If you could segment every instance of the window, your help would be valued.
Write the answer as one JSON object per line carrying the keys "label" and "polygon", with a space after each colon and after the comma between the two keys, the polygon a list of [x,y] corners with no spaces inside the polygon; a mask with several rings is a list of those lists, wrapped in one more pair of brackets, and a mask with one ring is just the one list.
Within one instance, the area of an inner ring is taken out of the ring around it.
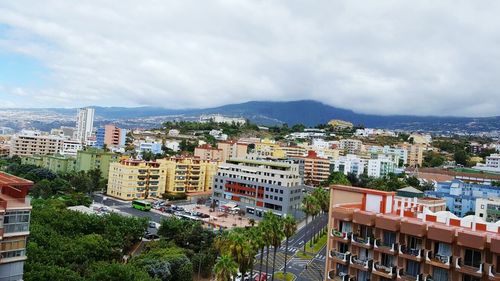
{"label": "window", "polygon": [[448,281],[448,270],[441,268],[437,267],[433,267],[433,272],[432,274],[433,280],[438,281]]}
{"label": "window", "polygon": [[463,281],[478,281],[482,280],[480,278],[468,275],[463,275],[462,280]]}
{"label": "window", "polygon": [[409,249],[417,249],[415,250],[421,249],[421,245],[422,241],[421,239],[416,237],[410,236],[408,239],[408,243]]}
{"label": "window", "polygon": [[420,275],[420,263],[411,260],[407,260],[406,269],[406,273],[411,276],[416,277],[419,273]]}
{"label": "window", "polygon": [[465,252],[464,261],[464,265],[469,266],[476,267],[474,268],[479,268],[481,263],[481,252],[476,250],[470,249],[466,249]]}
{"label": "window", "polygon": [[26,238],[21,238],[23,239],[12,240],[2,241],[0,245],[0,254],[1,258],[10,258],[24,256],[25,254],[26,242]]}
{"label": "window", "polygon": [[396,234],[394,232],[388,231],[384,231],[383,234],[383,243],[386,245],[391,245],[395,243],[396,239]]}
{"label": "window", "polygon": [[381,264],[384,266],[388,267],[392,267],[394,262],[394,256],[383,253],[382,252],[381,260]]}
{"label": "window", "polygon": [[345,243],[338,242],[339,248],[339,252],[344,253],[348,252],[349,250],[349,248],[347,244]]}
{"label": "window", "polygon": [[30,211],[13,211],[11,212],[7,212],[4,217],[4,232],[6,233],[21,232],[25,232],[29,230]]}

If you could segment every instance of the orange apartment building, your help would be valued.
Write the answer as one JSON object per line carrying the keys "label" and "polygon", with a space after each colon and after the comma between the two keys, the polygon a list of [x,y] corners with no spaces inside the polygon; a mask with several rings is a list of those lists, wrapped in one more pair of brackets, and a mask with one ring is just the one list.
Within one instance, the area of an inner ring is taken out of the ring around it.
{"label": "orange apartment building", "polygon": [[213,147],[209,144],[205,144],[195,148],[194,156],[198,157],[202,160],[215,161],[220,162],[224,162],[232,158],[244,159],[247,155],[248,144],[238,142],[234,141],[221,141],[217,143],[217,148]]}
{"label": "orange apartment building", "polygon": [[223,150],[218,148],[213,147],[209,144],[204,144],[195,148],[194,152],[194,156],[200,158],[200,160],[211,161],[223,162],[225,157],[224,158]]}
{"label": "orange apartment building", "polygon": [[23,272],[24,262],[27,258],[26,253],[26,247],[29,234],[29,230],[31,207],[27,194],[33,183],[30,181],[1,172],[0,173],[0,214],[2,221],[0,225],[0,280],[23,280]]}
{"label": "orange apartment building", "polygon": [[441,210],[440,205],[427,198],[427,203],[435,206],[435,213],[411,198],[397,200],[394,193],[361,188],[335,185],[331,187],[331,194],[325,280],[360,281],[385,281],[389,280],[408,281],[475,281],[500,281],[500,270],[497,274],[500,264],[500,237],[498,224],[490,224],[473,221],[466,217],[461,219]]}
{"label": "orange apartment building", "polygon": [[330,159],[318,157],[315,151],[309,150],[307,156],[303,157],[296,157],[304,160],[304,181],[306,184],[310,184],[314,186],[319,186],[323,181],[327,180],[330,174]]}

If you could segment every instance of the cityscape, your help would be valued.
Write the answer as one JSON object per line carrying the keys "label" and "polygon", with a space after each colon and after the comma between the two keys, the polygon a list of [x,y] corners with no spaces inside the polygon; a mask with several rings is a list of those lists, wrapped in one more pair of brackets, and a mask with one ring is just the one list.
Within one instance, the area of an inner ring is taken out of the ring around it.
{"label": "cityscape", "polygon": [[321,1],[316,4],[291,1],[160,1],[148,3],[67,3],[51,0],[42,7],[30,0],[0,4],[0,224],[0,281],[452,281],[500,281],[500,96],[498,92],[498,13],[500,5],[469,2],[418,3]]}

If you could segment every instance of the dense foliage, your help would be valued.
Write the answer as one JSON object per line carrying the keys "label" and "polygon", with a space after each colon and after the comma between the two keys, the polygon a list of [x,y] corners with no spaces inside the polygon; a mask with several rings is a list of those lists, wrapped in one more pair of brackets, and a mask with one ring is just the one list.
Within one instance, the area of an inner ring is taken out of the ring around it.
{"label": "dense foliage", "polygon": [[136,218],[125,217],[113,214],[103,216],[89,215],[68,210],[63,202],[57,199],[36,199],[31,202],[33,206],[30,230],[30,239],[27,249],[27,259],[25,271],[25,280],[150,280],[145,271],[132,266],[119,264],[123,257],[142,236],[147,227],[147,220]]}

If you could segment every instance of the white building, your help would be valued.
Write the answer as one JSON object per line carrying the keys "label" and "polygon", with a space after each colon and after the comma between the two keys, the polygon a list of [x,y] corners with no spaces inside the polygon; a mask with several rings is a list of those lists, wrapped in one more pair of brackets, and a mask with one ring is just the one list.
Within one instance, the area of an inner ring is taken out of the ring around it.
{"label": "white building", "polygon": [[500,218],[500,198],[477,198],[476,200],[475,211],[475,215],[482,218],[487,222],[497,222]]}
{"label": "white building", "polygon": [[228,135],[223,133],[223,131],[222,130],[218,130],[214,129],[209,132],[209,135],[213,136],[216,140],[219,140],[224,141],[228,139]]}
{"label": "white building", "polygon": [[337,159],[333,161],[333,171],[336,172],[342,172],[346,175],[350,173],[356,174],[358,176],[364,173],[367,163],[366,159],[362,159],[356,155],[349,154],[345,156],[341,156]]}
{"label": "white building", "polygon": [[62,148],[59,152],[59,154],[63,155],[72,156],[77,156],[77,151],[82,150],[83,148],[82,144],[77,140],[71,140],[65,139],[63,142]]}
{"label": "white building", "polygon": [[485,164],[478,164],[474,167],[472,168],[479,170],[493,172],[500,172],[500,154],[490,154],[492,155],[486,157],[485,160]]}
{"label": "white building", "polygon": [[166,141],[165,143],[165,147],[166,147],[176,152],[179,151],[179,142],[175,141]]}
{"label": "white building", "polygon": [[213,114],[211,115],[204,115],[200,116],[200,122],[204,123],[206,122],[225,123],[231,124],[234,123],[240,125],[242,125],[246,123],[246,119],[245,118],[237,117],[229,117],[218,114]]}
{"label": "white building", "polygon": [[92,135],[95,109],[91,108],[80,108],[77,115],[75,138],[78,140],[82,143],[86,143],[87,139]]}
{"label": "white building", "polygon": [[180,133],[180,131],[176,129],[170,129],[168,133],[168,136],[178,136]]}
{"label": "white building", "polygon": [[396,148],[388,146],[380,147],[382,146],[372,146],[368,148],[368,152],[372,154],[382,155],[383,157],[392,159],[395,165],[399,167],[407,164],[408,156],[408,150],[403,148]]}
{"label": "white building", "polygon": [[394,173],[394,170],[395,166],[393,161],[389,159],[370,159],[369,161],[368,159],[367,170],[367,174],[369,177],[373,177],[377,178],[383,176],[384,176],[390,173]]}

